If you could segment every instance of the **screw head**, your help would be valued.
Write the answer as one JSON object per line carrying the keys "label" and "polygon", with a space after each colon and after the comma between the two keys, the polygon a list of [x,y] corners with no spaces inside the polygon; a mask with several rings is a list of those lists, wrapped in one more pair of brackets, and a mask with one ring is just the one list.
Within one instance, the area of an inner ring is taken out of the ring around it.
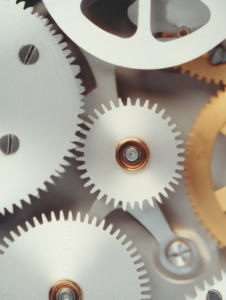
{"label": "screw head", "polygon": [[125,156],[128,161],[131,162],[135,162],[139,157],[139,149],[135,147],[128,147],[125,152]]}
{"label": "screw head", "polygon": [[206,298],[208,300],[222,300],[222,295],[216,290],[212,290],[212,289],[208,291]]}
{"label": "screw head", "polygon": [[191,33],[190,32],[189,28],[185,27],[187,26],[183,26],[179,28],[178,27],[177,34],[177,36],[180,37],[178,38],[183,37],[187,35]]}
{"label": "screw head", "polygon": [[18,137],[12,134],[8,134],[3,136],[2,136],[0,140],[0,148],[2,152],[9,155],[15,153],[19,148],[19,141]]}
{"label": "screw head", "polygon": [[223,47],[220,45],[216,47],[209,52],[209,59],[211,63],[211,64],[216,65],[218,65],[222,63],[224,58],[225,51]]}
{"label": "screw head", "polygon": [[72,289],[68,288],[63,288],[59,290],[56,296],[56,300],[77,300],[77,297],[75,293],[74,293]]}
{"label": "screw head", "polygon": [[168,246],[166,251],[166,255],[169,261],[176,267],[184,267],[188,265],[191,261],[192,257],[192,251],[189,245],[183,241],[179,240],[175,240],[177,241],[174,241]]}
{"label": "screw head", "polygon": [[19,57],[22,63],[26,65],[30,65],[34,64],[38,61],[39,57],[39,52],[37,48],[33,45],[30,44],[22,46],[20,50],[19,51]]}

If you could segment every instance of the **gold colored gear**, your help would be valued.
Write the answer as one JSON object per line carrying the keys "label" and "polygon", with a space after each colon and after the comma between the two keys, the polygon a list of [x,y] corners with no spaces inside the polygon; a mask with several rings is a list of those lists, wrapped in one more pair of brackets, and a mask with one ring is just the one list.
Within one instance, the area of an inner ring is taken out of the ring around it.
{"label": "gold colored gear", "polygon": [[215,141],[219,133],[221,132],[226,136],[226,91],[218,91],[218,97],[212,96],[209,103],[206,103],[204,108],[199,111],[200,117],[195,119],[195,125],[191,127],[193,132],[188,135],[190,141],[186,144],[187,151],[185,155],[187,158],[185,162],[186,167],[185,171],[187,174],[186,178],[187,182],[186,186],[189,190],[188,195],[191,198],[190,203],[193,209],[196,213],[196,218],[204,221],[200,224],[202,228],[209,228],[208,235],[213,235],[213,241],[219,241],[219,248],[222,248],[226,246],[226,234],[225,230],[226,226],[226,187],[216,191],[214,190],[211,172],[211,162],[213,149]]}
{"label": "gold colored gear", "polygon": [[197,79],[200,80],[204,78],[205,78],[206,83],[210,83],[213,80],[215,84],[219,84],[222,81],[223,84],[226,85],[226,65],[225,63],[218,65],[212,65],[209,60],[209,53],[207,53],[202,56],[194,60],[188,62],[184,64],[174,67],[175,69],[179,68],[181,69],[181,73],[185,73],[188,72],[191,77],[197,75]]}

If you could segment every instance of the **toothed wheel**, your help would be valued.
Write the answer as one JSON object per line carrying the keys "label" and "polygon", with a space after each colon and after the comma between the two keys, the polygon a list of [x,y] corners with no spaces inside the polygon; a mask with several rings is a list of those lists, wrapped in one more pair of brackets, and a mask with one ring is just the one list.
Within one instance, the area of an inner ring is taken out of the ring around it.
{"label": "toothed wheel", "polygon": [[[6,149],[2,148],[0,152],[1,168],[0,179],[1,183],[0,194],[0,212],[4,213],[4,207],[11,211],[13,202],[21,206],[20,200],[30,201],[28,194],[38,195],[37,188],[46,189],[44,182],[48,181],[52,182],[51,175],[59,176],[59,172],[65,171],[62,165],[68,165],[63,156],[73,156],[68,150],[74,148],[71,142],[76,141],[75,133],[77,128],[76,124],[81,122],[77,116],[81,112],[80,105],[81,94],[84,90],[79,80],[74,77],[80,71],[79,67],[70,65],[74,58],[65,59],[70,54],[69,50],[61,51],[68,45],[65,43],[59,44],[63,37],[59,35],[55,35],[50,26],[45,26],[49,22],[36,14],[32,15],[30,7],[24,11],[24,1],[16,5],[15,0],[0,0],[1,15],[0,27],[5,29],[1,31],[0,64],[0,80],[1,84],[0,95],[1,102],[0,123],[0,138]],[[19,147],[15,153],[11,151],[13,139],[16,135]]]}
{"label": "toothed wheel", "polygon": [[148,99],[142,108],[138,99],[134,107],[129,99],[126,107],[119,98],[119,107],[116,108],[112,102],[110,102],[112,110],[108,111],[106,107],[102,105],[105,112],[103,115],[95,109],[98,119],[90,117],[94,124],[86,123],[90,130],[81,132],[87,136],[86,140],[80,141],[85,144],[84,148],[78,148],[78,150],[84,152],[84,156],[77,159],[86,162],[78,168],[87,170],[87,172],[80,177],[85,178],[91,178],[84,186],[95,185],[91,192],[101,189],[98,198],[99,199],[105,194],[108,196],[107,203],[113,198],[116,206],[122,200],[124,209],[126,208],[126,204],[129,203],[133,206],[136,201],[142,206],[143,200],[147,199],[153,205],[152,197],[154,197],[159,201],[161,201],[159,194],[167,195],[166,188],[173,191],[171,183],[179,184],[176,179],[182,177],[175,171],[184,169],[177,163],[185,159],[177,155],[185,151],[181,148],[176,147],[184,141],[174,139],[181,133],[172,131],[177,125],[169,125],[170,117],[163,119],[164,109],[160,113],[156,113],[157,103],[150,110],[148,107],[149,103]]}
{"label": "toothed wheel", "polygon": [[[199,30],[182,38],[165,42],[161,42],[153,36],[150,27],[153,7],[150,0],[139,0],[138,9],[138,24],[137,29],[134,35],[128,38],[122,38],[109,33],[100,28],[91,22],[82,12],[82,7],[86,1],[78,0],[60,0],[56,1],[50,0],[44,0],[44,4],[53,18],[62,30],[76,43],[85,50],[97,57],[110,63],[128,68],[145,69],[157,69],[175,66],[198,57],[211,49],[221,42],[225,37],[225,27],[226,23],[225,16],[225,0],[219,0],[212,1],[208,0],[202,0],[206,7],[210,11],[211,17],[206,25],[202,26]],[[164,3],[162,10],[167,9]],[[197,47],[190,47],[195,44]]]}
{"label": "toothed wheel", "polygon": [[[69,299],[63,297],[62,293],[75,293],[78,300],[87,299],[97,300],[104,299],[112,300],[119,299],[125,299],[138,300],[150,298],[151,297],[146,293],[150,290],[150,286],[142,287],[140,286],[149,282],[147,278],[140,279],[139,277],[145,275],[146,271],[136,271],[143,266],[143,263],[136,263],[140,258],[140,256],[134,256],[136,249],[128,250],[132,243],[130,241],[122,246],[125,236],[118,240],[119,230],[112,235],[110,233],[112,229],[111,225],[105,230],[103,229],[104,225],[104,221],[97,227],[95,223],[96,219],[92,220],[92,224],[88,224],[88,217],[87,215],[84,222],[80,222],[80,214],[78,214],[75,222],[72,218],[72,214],[70,211],[68,221],[64,220],[63,214],[61,211],[60,221],[56,220],[54,213],[51,214],[52,221],[48,222],[44,214],[42,226],[34,217],[35,226],[33,229],[27,222],[28,232],[25,233],[19,226],[21,236],[19,237],[11,233],[15,241],[11,242],[5,239],[9,246],[6,250],[2,248],[4,252],[0,259],[0,268],[5,271],[0,273],[0,280],[1,284],[0,295],[0,299],[15,299],[32,300],[49,299],[53,300],[62,299]],[[67,296],[71,299],[75,298]]]}
{"label": "toothed wheel", "polygon": [[186,167],[185,172],[188,174],[186,178],[187,182],[186,186],[189,190],[188,195],[191,199],[190,203],[196,214],[197,219],[202,220],[201,227],[205,228],[209,228],[208,235],[213,235],[213,241],[219,241],[219,247],[222,248],[226,246],[226,237],[225,233],[226,221],[226,217],[225,213],[226,209],[226,187],[216,191],[214,190],[211,171],[211,162],[213,149],[215,141],[219,133],[221,132],[226,136],[226,117],[225,113],[226,109],[226,92],[218,91],[218,97],[213,97],[210,99],[211,103],[206,103],[205,108],[200,110],[200,117],[195,119],[195,124],[192,128],[192,132],[189,136],[189,141],[186,146],[188,151],[186,154],[187,159],[185,163]]}
{"label": "toothed wheel", "polygon": [[182,74],[188,72],[191,77],[196,76],[197,74],[197,79],[200,80],[204,78],[206,82],[206,83],[210,83],[213,79],[214,84],[220,84],[221,80],[224,85],[226,85],[226,64],[224,63],[217,65],[213,65],[209,60],[209,53],[206,53],[206,54],[194,60],[188,62],[182,65],[175,67],[176,70],[176,68],[180,68]]}
{"label": "toothed wheel", "polygon": [[187,296],[186,295],[186,300],[206,300],[204,299],[211,300],[220,300],[225,299],[226,295],[226,273],[222,270],[221,269],[221,274],[222,278],[219,280],[214,276],[213,275],[213,280],[214,284],[213,285],[204,280],[204,289],[202,288],[201,290],[199,287],[195,286],[196,296],[195,298]]}

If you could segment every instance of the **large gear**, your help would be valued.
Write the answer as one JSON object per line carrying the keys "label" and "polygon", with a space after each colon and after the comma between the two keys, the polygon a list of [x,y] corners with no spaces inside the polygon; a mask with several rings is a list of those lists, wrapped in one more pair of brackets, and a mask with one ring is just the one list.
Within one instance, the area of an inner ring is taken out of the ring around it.
{"label": "large gear", "polygon": [[221,269],[221,274],[222,278],[219,280],[214,276],[213,275],[213,280],[214,284],[209,284],[205,279],[204,282],[204,289],[200,289],[200,287],[195,286],[196,296],[194,297],[190,297],[186,295],[186,300],[205,300],[203,299],[212,300],[220,300],[225,299],[226,295],[226,273],[222,270]]}
{"label": "large gear", "polygon": [[[167,191],[164,189],[174,190],[170,183],[179,184],[175,178],[181,178],[180,174],[176,173],[176,170],[183,170],[183,166],[177,164],[185,159],[177,154],[184,152],[184,149],[176,147],[184,142],[176,139],[180,132],[172,132],[176,125],[169,125],[170,117],[163,119],[164,110],[156,114],[157,103],[149,110],[149,100],[145,102],[144,106],[140,106],[139,98],[133,106],[130,99],[127,100],[127,104],[125,107],[119,98],[119,107],[115,106],[111,100],[110,104],[112,109],[109,112],[103,104],[102,106],[105,112],[103,115],[95,110],[98,120],[90,115],[90,118],[95,124],[85,123],[90,129],[89,131],[83,130],[82,133],[87,135],[87,139],[79,141],[85,145],[84,148],[77,148],[78,151],[84,152],[84,156],[77,159],[86,162],[78,168],[84,170],[88,171],[80,177],[90,179],[84,186],[95,185],[91,192],[101,189],[97,199],[100,199],[103,195],[107,195],[107,203],[113,198],[115,201],[115,207],[121,201],[123,201],[123,209],[129,203],[133,206],[136,201],[142,206],[143,200],[147,199],[153,205],[152,196],[161,202],[160,193],[167,197]],[[128,161],[124,157],[124,144],[128,153],[138,157],[134,168],[133,162],[128,166]],[[144,151],[144,155],[142,157],[142,151]]]}
{"label": "large gear", "polygon": [[[138,270],[145,265],[139,262],[135,264],[141,257],[138,255],[134,256],[136,249],[131,249],[131,242],[121,245],[127,236],[123,236],[118,240],[119,230],[115,231],[114,235],[111,234],[112,224],[104,231],[104,220],[97,228],[95,217],[90,225],[88,215],[82,223],[79,212],[75,222],[70,211],[68,220],[65,220],[62,211],[58,222],[53,212],[51,216],[52,221],[48,222],[44,214],[42,218],[43,224],[41,225],[34,217],[35,228],[33,228],[27,223],[28,230],[26,233],[18,226],[21,236],[19,237],[13,233],[14,242],[4,239],[10,247],[0,249],[4,252],[0,259],[0,268],[5,271],[0,273],[0,280],[1,284],[0,295],[0,299],[16,299],[32,300],[47,299],[50,290],[55,283],[60,281],[64,287],[65,280],[72,282],[76,284],[86,300],[91,300],[107,299],[111,300],[118,299],[127,299],[138,300],[151,298],[147,293],[151,288],[146,284],[150,281],[144,275],[148,272],[144,270]],[[49,299],[69,299],[61,297],[55,298],[50,296]],[[83,298],[78,296],[77,300],[81,300]],[[140,275],[145,277],[140,280]]]}
{"label": "large gear", "polygon": [[122,38],[109,33],[100,28],[87,19],[83,13],[81,7],[85,2],[81,0],[44,0],[44,3],[52,17],[63,31],[76,43],[85,50],[101,59],[113,64],[129,68],[140,69],[157,69],[175,66],[198,57],[211,49],[225,39],[225,27],[226,23],[225,14],[225,0],[201,0],[208,7],[211,16],[207,24],[202,27],[197,31],[182,38],[166,42],[160,42],[152,35],[150,27],[151,21],[151,12],[152,8],[150,0],[139,0],[138,23],[137,29],[134,35],[128,38]]}
{"label": "large gear", "polygon": [[219,241],[219,247],[222,248],[226,246],[226,237],[225,233],[226,219],[225,213],[226,209],[225,200],[225,188],[215,191],[213,185],[211,170],[211,162],[213,149],[215,141],[219,133],[221,132],[226,135],[226,130],[225,126],[226,122],[226,117],[225,113],[226,109],[226,92],[220,91],[218,93],[218,97],[212,96],[209,103],[206,103],[205,108],[201,109],[199,113],[200,117],[195,119],[195,124],[192,128],[192,133],[189,134],[189,141],[186,146],[188,151],[185,155],[187,158],[185,162],[186,167],[185,171],[187,174],[186,178],[187,182],[186,186],[189,190],[188,195],[191,199],[190,203],[196,214],[197,219],[202,220],[201,227],[209,229],[208,234],[213,234],[213,241]]}
{"label": "large gear", "polygon": [[202,56],[194,60],[193,60],[174,68],[180,68],[182,74],[188,72],[191,77],[195,76],[196,75],[198,80],[205,79],[206,83],[210,83],[213,80],[215,84],[219,84],[221,81],[225,86],[226,84],[226,64],[212,65],[209,59],[209,53],[207,53]]}
{"label": "large gear", "polygon": [[[84,88],[81,84],[81,80],[75,78],[80,69],[77,65],[69,65],[75,58],[65,58],[70,54],[69,50],[61,51],[67,46],[66,42],[59,44],[62,39],[62,35],[52,35],[56,32],[51,30],[51,25],[47,26],[48,20],[31,13],[31,8],[24,10],[24,1],[16,5],[14,0],[0,0],[1,17],[0,22],[1,31],[0,64],[0,75],[1,89],[0,94],[1,102],[0,137],[11,134],[18,137],[20,146],[16,153],[7,155],[0,151],[1,167],[0,179],[1,183],[0,194],[0,212],[4,213],[4,207],[11,211],[14,202],[21,207],[20,199],[30,202],[29,194],[38,195],[38,188],[46,190],[45,181],[53,182],[50,176],[59,176],[59,172],[65,171],[62,165],[68,165],[63,156],[73,156],[68,150],[73,148],[72,142],[77,140],[75,134],[79,121],[78,114],[84,112],[80,107],[84,104],[81,100]],[[21,47],[28,44],[34,46],[39,53],[39,60],[34,65],[27,65],[22,63],[19,56]]]}

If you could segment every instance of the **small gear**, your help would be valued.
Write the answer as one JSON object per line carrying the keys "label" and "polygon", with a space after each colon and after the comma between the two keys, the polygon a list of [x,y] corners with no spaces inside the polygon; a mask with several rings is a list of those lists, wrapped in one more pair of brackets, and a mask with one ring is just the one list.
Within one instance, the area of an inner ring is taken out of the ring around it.
{"label": "small gear", "polygon": [[205,300],[203,299],[212,300],[220,300],[225,299],[226,295],[226,273],[222,270],[221,269],[221,274],[222,278],[219,280],[214,276],[213,275],[213,280],[214,284],[212,285],[210,285],[205,279],[204,282],[204,289],[200,289],[199,287],[195,286],[196,296],[195,298],[187,296],[186,295],[186,300]]}
{"label": "small gear", "polygon": [[[33,229],[27,221],[28,232],[24,232],[22,228],[18,227],[21,236],[19,237],[11,231],[14,243],[7,239],[3,240],[10,246],[6,249],[2,248],[4,254],[0,258],[0,265],[2,272],[0,272],[0,280],[1,284],[0,295],[0,299],[22,299],[27,300],[31,299],[36,300],[49,298],[51,300],[75,299],[80,300],[84,299],[89,300],[94,300],[105,299],[111,300],[118,299],[127,299],[138,300],[151,298],[148,292],[151,286],[147,286],[149,280],[144,276],[147,272],[143,269],[138,271],[145,264],[136,262],[141,259],[140,255],[134,256],[136,249],[131,249],[132,241],[122,245],[126,235],[118,239],[119,229],[113,235],[111,234],[112,224],[105,231],[103,228],[105,223],[104,221],[97,227],[95,217],[90,225],[88,214],[82,223],[79,212],[75,222],[70,211],[68,220],[64,219],[62,210],[58,222],[53,212],[51,216],[52,221],[48,222],[45,215],[42,215],[42,225],[34,218],[35,227]],[[139,278],[144,275],[143,279]],[[67,294],[68,297],[63,296]]]}
{"label": "small gear", "polygon": [[185,168],[187,184],[186,186],[189,190],[188,195],[191,198],[190,203],[196,214],[197,219],[202,220],[201,227],[205,228],[209,228],[208,235],[213,234],[213,241],[219,241],[219,247],[222,248],[226,246],[226,237],[225,233],[226,221],[226,217],[225,213],[226,209],[226,204],[225,200],[226,188],[215,191],[213,185],[211,170],[211,162],[213,149],[215,141],[219,133],[221,132],[226,136],[226,117],[225,113],[226,109],[226,92],[220,91],[218,93],[218,97],[212,96],[209,103],[206,103],[205,107],[199,111],[200,117],[195,119],[195,124],[192,128],[192,133],[189,134],[189,141],[186,146],[188,151],[185,155],[187,158],[185,162],[186,168]]}
{"label": "small gear", "polygon": [[149,99],[145,102],[144,106],[140,106],[139,98],[133,106],[130,99],[127,100],[127,105],[124,106],[120,98],[119,105],[117,108],[111,100],[110,104],[112,109],[110,111],[102,104],[104,112],[103,116],[99,111],[95,110],[98,120],[90,115],[89,117],[95,124],[85,123],[90,129],[89,131],[84,130],[80,131],[88,137],[80,142],[86,146],[76,149],[85,155],[76,159],[85,162],[78,169],[88,171],[80,177],[82,178],[91,178],[84,186],[95,185],[91,192],[101,189],[97,199],[101,199],[102,195],[107,195],[107,204],[113,198],[116,207],[119,202],[123,200],[123,208],[126,209],[127,202],[133,206],[136,201],[142,206],[143,200],[147,199],[152,206],[153,204],[152,196],[161,202],[160,193],[167,197],[166,188],[174,192],[174,190],[170,183],[179,184],[175,178],[181,178],[180,174],[176,173],[176,170],[183,170],[183,166],[177,164],[185,159],[177,154],[184,152],[184,149],[176,147],[184,142],[176,139],[180,132],[172,132],[176,125],[169,125],[170,117],[163,119],[164,109],[156,114],[157,103],[149,110]]}
{"label": "small gear", "polygon": [[204,78],[206,82],[206,83],[210,83],[213,79],[214,84],[219,84],[221,81],[225,86],[226,84],[226,64],[213,65],[209,60],[209,53],[207,53],[202,56],[196,59],[176,67],[174,68],[180,68],[182,74],[188,72],[191,77],[197,75],[197,79],[200,80]]}
{"label": "small gear", "polygon": [[[81,84],[81,80],[74,77],[80,72],[79,66],[69,64],[75,59],[66,57],[70,54],[70,50],[63,50],[68,45],[64,43],[59,44],[63,37],[59,35],[54,35],[55,31],[50,31],[52,26],[48,25],[48,20],[37,14],[31,14],[32,8],[24,9],[25,1],[17,4],[15,0],[0,0],[1,17],[0,22],[0,27],[5,29],[0,32],[1,40],[0,53],[1,57],[0,64],[0,78],[1,86],[0,95],[1,103],[0,126],[0,142],[2,147],[0,153],[1,165],[0,212],[4,213],[5,208],[12,212],[14,203],[21,207],[21,199],[30,203],[29,194],[38,195],[38,187],[46,191],[45,181],[53,182],[50,176],[59,176],[59,172],[64,172],[63,166],[68,164],[64,157],[74,155],[68,151],[73,148],[72,142],[77,140],[75,133],[78,128],[77,124],[83,122],[77,116],[84,111],[80,107],[84,104],[81,100],[84,88]],[[13,140],[18,149],[15,153],[10,153]]]}

